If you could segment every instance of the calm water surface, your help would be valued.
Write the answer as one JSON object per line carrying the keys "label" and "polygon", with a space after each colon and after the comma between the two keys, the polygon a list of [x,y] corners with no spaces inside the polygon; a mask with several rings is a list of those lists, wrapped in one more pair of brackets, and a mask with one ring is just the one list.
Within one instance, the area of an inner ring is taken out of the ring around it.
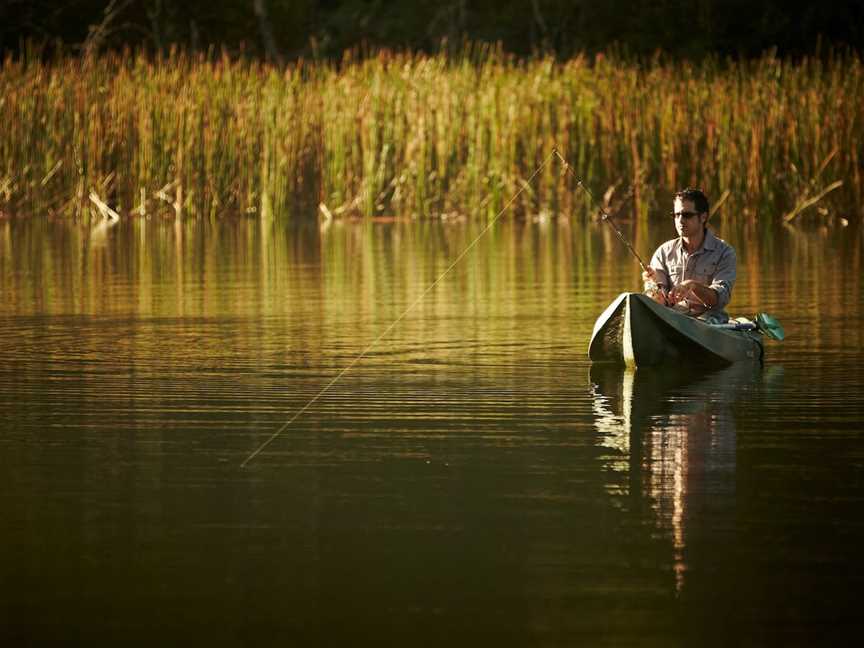
{"label": "calm water surface", "polygon": [[[590,365],[585,355],[594,318],[619,292],[639,287],[639,269],[600,225],[557,222],[499,225],[361,361],[245,467],[240,465],[407,309],[480,231],[462,222],[343,222],[300,229],[242,219],[210,223],[134,220],[110,228],[34,218],[0,222],[0,637],[11,646],[49,642],[236,645],[802,645],[835,643],[859,631],[864,515],[862,234],[856,229],[717,227],[739,249],[739,278],[731,309],[735,314],[772,313],[786,326],[787,342],[768,344],[765,366],[744,365],[709,374],[679,370],[623,372]],[[627,230],[645,255],[673,233],[670,224]]]}

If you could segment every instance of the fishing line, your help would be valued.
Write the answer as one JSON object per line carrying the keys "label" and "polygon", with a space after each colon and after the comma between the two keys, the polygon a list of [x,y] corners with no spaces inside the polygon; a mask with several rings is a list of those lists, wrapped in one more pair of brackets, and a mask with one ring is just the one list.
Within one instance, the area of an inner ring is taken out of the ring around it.
{"label": "fishing line", "polygon": [[374,340],[333,378],[310,400],[242,462],[239,467],[243,468],[280,436],[286,429],[304,413],[375,347],[382,340],[417,306],[468,253],[491,228],[502,215],[529,186],[531,181],[535,178],[556,154],[560,156],[556,148],[538,167],[501,209],[487,224],[474,239],[455,259],[420,295],[415,301],[411,304]]}

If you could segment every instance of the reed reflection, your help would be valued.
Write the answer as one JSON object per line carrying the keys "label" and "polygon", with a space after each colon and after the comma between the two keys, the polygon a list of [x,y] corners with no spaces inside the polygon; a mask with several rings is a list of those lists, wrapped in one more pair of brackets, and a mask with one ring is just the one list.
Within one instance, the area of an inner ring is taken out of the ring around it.
{"label": "reed reflection", "polygon": [[718,562],[721,546],[732,546],[737,540],[736,517],[737,413],[767,378],[775,381],[778,368],[766,372],[759,364],[737,363],[730,367],[709,374],[669,369],[627,369],[596,365],[591,368],[595,423],[599,445],[609,450],[604,459],[609,470],[627,474],[619,493],[633,514],[641,517],[672,543],[671,567],[676,594],[707,592],[706,581],[731,583],[735,564],[723,565]]}

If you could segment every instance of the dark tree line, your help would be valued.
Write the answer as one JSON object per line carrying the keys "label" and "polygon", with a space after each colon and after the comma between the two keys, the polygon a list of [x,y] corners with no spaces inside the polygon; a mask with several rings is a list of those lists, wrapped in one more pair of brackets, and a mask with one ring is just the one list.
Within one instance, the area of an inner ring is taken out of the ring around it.
{"label": "dark tree line", "polygon": [[864,0],[806,2],[799,0],[443,0],[439,2],[405,0],[0,0],[0,52],[14,52],[28,42],[69,53],[130,47],[159,51],[175,46],[196,50],[218,48],[281,62],[301,57],[333,57],[352,47],[382,47],[434,51],[445,45],[459,48],[465,40],[502,43],[505,50],[520,55],[551,50],[561,56],[605,50],[614,44],[620,51],[644,57],[661,51],[676,57],[698,58],[710,54],[752,57],[774,47],[782,55],[813,54],[819,46],[864,48]]}

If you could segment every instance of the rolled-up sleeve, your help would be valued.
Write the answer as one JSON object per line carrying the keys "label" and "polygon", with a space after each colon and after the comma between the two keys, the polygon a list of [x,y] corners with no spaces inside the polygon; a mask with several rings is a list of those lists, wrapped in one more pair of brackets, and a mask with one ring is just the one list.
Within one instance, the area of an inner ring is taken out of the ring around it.
{"label": "rolled-up sleeve", "polygon": [[720,309],[724,309],[730,301],[732,292],[736,279],[736,273],[737,257],[734,249],[730,246],[725,249],[718,263],[712,280],[710,286],[718,295],[718,304],[713,308]]}

